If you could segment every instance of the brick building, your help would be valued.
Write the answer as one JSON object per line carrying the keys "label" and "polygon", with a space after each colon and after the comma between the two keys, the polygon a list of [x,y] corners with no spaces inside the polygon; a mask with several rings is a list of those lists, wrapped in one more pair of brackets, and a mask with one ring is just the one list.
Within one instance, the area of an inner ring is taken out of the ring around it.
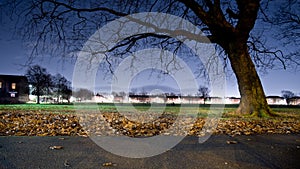
{"label": "brick building", "polygon": [[28,101],[29,99],[29,92],[28,81],[26,77],[25,76],[11,75],[0,75],[0,103],[24,103]]}

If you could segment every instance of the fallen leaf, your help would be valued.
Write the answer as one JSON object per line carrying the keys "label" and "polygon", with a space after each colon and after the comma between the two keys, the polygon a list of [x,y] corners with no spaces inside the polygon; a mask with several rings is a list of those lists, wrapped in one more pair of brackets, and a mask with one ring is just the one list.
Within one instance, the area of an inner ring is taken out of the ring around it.
{"label": "fallen leaf", "polygon": [[246,135],[250,135],[252,133],[247,131],[243,133]]}
{"label": "fallen leaf", "polygon": [[107,167],[114,166],[118,166],[114,163],[110,162],[106,162],[102,164],[102,166]]}
{"label": "fallen leaf", "polygon": [[55,150],[53,149],[58,150],[63,149],[63,146],[51,146],[49,147],[51,150]]}
{"label": "fallen leaf", "polygon": [[104,166],[112,166],[112,163],[111,162],[107,162],[102,164]]}
{"label": "fallen leaf", "polygon": [[65,160],[64,165],[65,167],[69,167],[70,165],[67,160]]}
{"label": "fallen leaf", "polygon": [[232,141],[226,141],[227,144],[237,144],[237,141],[236,141],[230,140]]}

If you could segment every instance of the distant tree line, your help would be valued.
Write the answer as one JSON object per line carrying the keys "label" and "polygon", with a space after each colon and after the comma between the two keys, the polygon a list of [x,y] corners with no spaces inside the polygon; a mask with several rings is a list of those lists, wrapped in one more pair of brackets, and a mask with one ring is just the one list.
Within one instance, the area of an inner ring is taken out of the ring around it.
{"label": "distant tree line", "polygon": [[[66,79],[65,77],[60,74],[52,75],[45,70],[47,69],[35,64],[34,66],[30,66],[26,72],[25,76],[27,77],[28,81],[31,86],[31,94],[36,95],[37,97],[37,104],[41,103],[40,102],[40,96],[46,95],[50,95],[57,98],[57,102],[60,102],[65,99],[69,102],[73,92],[73,97],[79,98],[84,100],[88,100],[95,96],[93,92],[87,89],[79,89],[72,92],[71,82]],[[208,87],[203,86],[199,86],[197,95],[203,98],[206,100],[209,96],[210,91]],[[286,90],[281,91],[283,99],[286,99],[287,104],[289,105],[292,99],[298,95],[290,91]],[[124,96],[127,94],[124,92],[112,92],[111,94],[114,96]],[[129,93],[132,95],[136,94],[137,90],[133,90]],[[143,90],[142,94],[146,95],[147,93]],[[172,93],[171,95],[176,95]]]}
{"label": "distant tree line", "polygon": [[71,86],[71,82],[66,79],[65,77],[60,74],[52,75],[44,68],[39,65],[33,65],[35,66],[30,66],[26,72],[25,76],[27,77],[28,81],[31,86],[31,94],[36,95],[37,97],[37,104],[40,104],[40,97],[44,95],[49,95],[55,98],[56,98],[56,102],[61,102],[66,99],[69,103],[72,95],[76,98],[80,98],[80,100],[87,100],[91,99],[94,95],[95,94],[91,91],[87,89],[80,88],[75,91],[73,91]]}
{"label": "distant tree line", "polygon": [[44,68],[38,65],[33,65],[35,66],[30,66],[26,72],[25,76],[27,77],[28,81],[31,86],[31,90],[32,94],[37,96],[37,104],[41,103],[40,102],[40,96],[47,95],[51,95],[57,98],[57,102],[61,102],[64,98],[65,99],[69,101],[72,94],[71,82],[66,79],[65,77],[60,74],[52,75],[51,74],[47,72],[46,68]]}

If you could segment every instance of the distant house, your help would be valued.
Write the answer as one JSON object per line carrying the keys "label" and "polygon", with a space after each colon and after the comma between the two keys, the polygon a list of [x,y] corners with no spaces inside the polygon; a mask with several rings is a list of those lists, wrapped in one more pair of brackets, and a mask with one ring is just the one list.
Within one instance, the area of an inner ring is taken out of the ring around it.
{"label": "distant house", "polygon": [[124,96],[114,96],[113,101],[113,102],[118,103],[124,103]]}
{"label": "distant house", "polygon": [[97,94],[97,95],[93,97],[92,101],[94,101],[98,103],[112,103],[114,98],[112,95]]}
{"label": "distant house", "polygon": [[300,105],[300,96],[296,96],[291,98],[289,100],[290,105]]}
{"label": "distant house", "polygon": [[167,98],[163,96],[157,95],[153,96],[150,96],[150,102],[153,103],[166,103],[167,102]]}
{"label": "distant house", "polygon": [[195,96],[183,96],[179,97],[181,98],[181,103],[188,104],[204,104],[204,99],[203,97]]}
{"label": "distant house", "polygon": [[206,103],[209,104],[224,104],[225,102],[223,98],[219,97],[208,97]]}
{"label": "distant house", "polygon": [[277,96],[267,96],[266,99],[268,104],[271,105],[286,105],[286,101],[283,97]]}
{"label": "distant house", "polygon": [[129,102],[134,103],[149,103],[151,102],[151,98],[147,95],[129,95]]}
{"label": "distant house", "polygon": [[[104,95],[97,94],[91,101],[99,103],[155,103],[176,104],[239,104],[241,99],[237,97],[224,97],[226,98],[219,97],[209,97],[205,98],[198,96],[192,96],[170,95],[147,95],[143,94],[139,95],[132,94],[120,96],[121,95],[116,95],[114,96],[110,94],[106,94]],[[286,101],[287,100],[282,97],[278,96],[267,96],[266,99],[268,104],[271,105],[287,105]],[[290,99],[290,105],[300,105],[300,97],[298,96],[297,96]],[[81,101],[74,98],[72,98],[72,101]]]}
{"label": "distant house", "polygon": [[240,98],[234,97],[226,97],[225,100],[225,104],[239,104],[240,102]]}
{"label": "distant house", "polygon": [[25,76],[9,75],[0,75],[0,103],[24,103],[28,101],[29,99],[29,94],[28,81],[26,77]]}
{"label": "distant house", "polygon": [[166,96],[167,100],[166,102],[169,104],[180,104],[181,103],[181,99],[180,96],[172,95],[168,96]]}

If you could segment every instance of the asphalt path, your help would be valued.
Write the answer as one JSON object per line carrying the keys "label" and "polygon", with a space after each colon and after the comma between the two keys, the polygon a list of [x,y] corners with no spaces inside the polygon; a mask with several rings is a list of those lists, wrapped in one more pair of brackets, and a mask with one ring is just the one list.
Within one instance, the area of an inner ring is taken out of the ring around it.
{"label": "asphalt path", "polygon": [[[0,137],[0,168],[14,169],[18,168],[35,169],[61,169],[78,168],[83,169],[116,168],[173,168],[186,168],[190,169],[195,168],[219,168],[223,169],[230,168],[260,169],[269,168],[280,168],[295,169],[300,168],[300,134],[292,135],[265,135],[237,136],[233,137],[226,135],[213,135],[205,142],[200,144],[197,137],[185,137],[182,142],[168,151],[156,156],[145,158],[129,158],[118,156],[106,151],[93,142],[91,139],[82,137],[61,137],[57,136],[53,137],[20,137],[10,136]],[[50,147],[55,145],[64,147],[61,149],[50,149]]]}

